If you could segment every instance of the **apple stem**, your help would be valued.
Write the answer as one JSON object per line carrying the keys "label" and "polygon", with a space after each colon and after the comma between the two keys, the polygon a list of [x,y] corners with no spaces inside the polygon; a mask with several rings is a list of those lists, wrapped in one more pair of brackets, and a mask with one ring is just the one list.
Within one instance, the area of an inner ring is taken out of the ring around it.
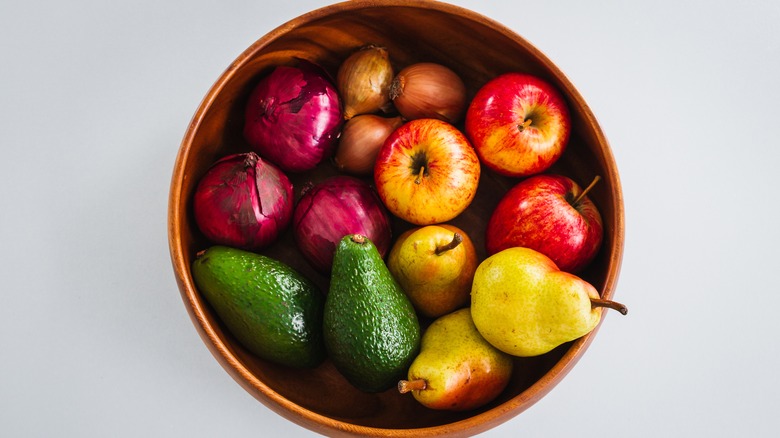
{"label": "apple stem", "polygon": [[398,383],[398,391],[403,394],[411,391],[418,390],[425,390],[427,387],[427,382],[423,379],[416,379],[411,381],[405,380],[400,380]]}
{"label": "apple stem", "polygon": [[434,251],[436,255],[440,255],[445,252],[455,248],[464,240],[461,234],[456,232],[453,236],[453,238],[448,244],[436,247],[435,251]]}
{"label": "apple stem", "polygon": [[424,175],[425,170],[425,166],[421,166],[418,174],[416,179],[414,180],[415,184],[421,184],[422,179]]}
{"label": "apple stem", "polygon": [[576,197],[572,203],[573,205],[577,205],[586,195],[597,183],[600,179],[601,179],[599,175],[596,175],[591,183]]}
{"label": "apple stem", "polygon": [[521,125],[518,125],[518,130],[522,132],[525,128],[529,127],[532,123],[532,119],[528,118],[530,119],[525,119]]}
{"label": "apple stem", "polygon": [[626,306],[620,303],[613,301],[600,299],[590,298],[592,307],[604,307],[612,309],[617,311],[623,315],[627,314],[628,310]]}

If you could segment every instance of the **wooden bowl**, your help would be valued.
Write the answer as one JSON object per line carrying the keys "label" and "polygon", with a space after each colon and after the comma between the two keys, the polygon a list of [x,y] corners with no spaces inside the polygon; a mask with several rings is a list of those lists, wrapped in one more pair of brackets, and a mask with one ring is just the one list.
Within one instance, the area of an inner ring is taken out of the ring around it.
{"label": "wooden bowl", "polygon": [[[590,108],[564,74],[535,47],[505,26],[468,10],[439,2],[403,0],[355,0],[336,4],[307,13],[286,23],[256,41],[232,63],[210,89],[195,114],[181,144],[172,177],[169,204],[169,243],[173,267],[183,300],[197,330],[218,361],[238,383],[269,408],[297,424],[326,435],[394,436],[465,436],[479,433],[514,417],[543,397],[570,371],[592,341],[597,331],[536,358],[516,358],[515,374],[505,391],[494,401],[481,409],[460,413],[430,410],[417,403],[410,395],[391,390],[377,394],[362,393],[349,385],[328,360],[315,370],[295,370],[269,363],[250,354],[230,335],[195,288],[189,269],[196,252],[209,246],[193,222],[192,201],[195,186],[210,164],[226,154],[250,150],[242,137],[243,109],[252,86],[276,65],[291,63],[296,56],[317,62],[335,76],[339,63],[356,49],[370,43],[387,47],[397,70],[413,62],[430,61],[447,65],[461,75],[471,96],[488,80],[501,73],[515,71],[534,73],[555,84],[567,99],[573,118],[573,132],[567,151],[550,172],[563,173],[584,186],[597,174],[603,178],[590,194],[603,216],[606,237],[598,257],[581,276],[593,284],[607,300],[612,297],[620,268],[624,240],[623,203],[618,174],[609,145]],[[451,222],[468,232],[484,259],[484,231],[491,212],[504,192],[518,181],[501,177],[484,169],[476,199],[467,211]],[[266,253],[290,264],[326,289],[328,280],[317,273],[299,256],[289,230]],[[303,182],[316,181],[337,172],[328,161],[306,175],[290,175],[298,195]],[[397,233],[410,226],[396,219],[393,232]]]}

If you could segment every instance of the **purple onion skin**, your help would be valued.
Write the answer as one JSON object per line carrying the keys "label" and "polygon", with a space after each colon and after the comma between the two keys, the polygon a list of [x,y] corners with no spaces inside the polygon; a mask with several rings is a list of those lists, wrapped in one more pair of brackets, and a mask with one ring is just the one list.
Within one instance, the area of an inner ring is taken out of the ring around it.
{"label": "purple onion skin", "polygon": [[247,250],[258,250],[271,244],[290,223],[294,205],[293,186],[285,174],[275,166],[259,157],[255,152],[226,156],[213,164],[199,182],[194,197],[194,213],[197,226],[208,239],[215,243]]}
{"label": "purple onion skin", "polygon": [[343,122],[341,103],[336,87],[324,71],[318,65],[300,59],[297,66],[278,66],[267,76],[260,81],[251,94],[245,112],[244,137],[257,153],[287,172],[302,172],[313,169],[323,160],[333,154]]}
{"label": "purple onion skin", "polygon": [[305,191],[295,208],[293,219],[293,231],[296,244],[309,263],[320,272],[326,275],[330,275],[334,254],[338,243],[345,235],[358,233],[368,237],[374,244],[383,258],[390,248],[392,238],[390,217],[374,189],[360,179],[348,176],[336,176],[327,179]]}

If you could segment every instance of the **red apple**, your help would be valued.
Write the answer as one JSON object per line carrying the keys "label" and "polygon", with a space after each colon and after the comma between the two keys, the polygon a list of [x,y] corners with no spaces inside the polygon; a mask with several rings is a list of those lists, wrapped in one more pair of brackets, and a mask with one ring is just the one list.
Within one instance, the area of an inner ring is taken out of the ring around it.
{"label": "red apple", "polygon": [[391,213],[408,222],[419,225],[426,225],[445,222],[457,216],[469,206],[476,193],[481,169],[477,155],[466,137],[453,125],[437,119],[415,119],[401,126],[388,137],[378,154],[374,169],[374,178],[378,194]]}
{"label": "red apple", "polygon": [[569,177],[545,174],[531,177],[517,184],[506,193],[494,211],[487,225],[486,240],[486,248],[489,256],[511,247],[527,247],[542,253],[554,261],[560,270],[575,273],[579,271],[592,261],[599,249],[602,241],[603,229],[601,216],[595,204],[585,195],[598,180],[598,176],[584,191]]}
{"label": "red apple", "polygon": [[535,76],[512,72],[498,76],[488,82],[476,93],[466,113],[465,132],[475,148],[481,161],[489,168],[501,174],[514,177],[527,176],[543,172],[559,159],[563,153],[569,140],[571,123],[569,110],[563,97],[553,85]]}

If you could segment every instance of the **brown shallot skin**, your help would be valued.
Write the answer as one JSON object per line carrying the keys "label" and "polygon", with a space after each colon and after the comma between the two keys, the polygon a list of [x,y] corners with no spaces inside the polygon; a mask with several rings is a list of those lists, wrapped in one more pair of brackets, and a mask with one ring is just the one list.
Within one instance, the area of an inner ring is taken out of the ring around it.
{"label": "brown shallot skin", "polygon": [[334,163],[340,171],[358,176],[372,175],[377,155],[381,147],[392,132],[404,123],[402,117],[386,117],[370,114],[362,114],[354,117],[347,121],[343,128],[334,159]]}
{"label": "brown shallot skin", "polygon": [[428,62],[423,62],[410,65],[401,70],[395,77],[391,86],[390,96],[396,109],[405,119],[410,120],[425,118],[435,118],[453,124],[457,123],[463,118],[467,105],[466,88],[464,83],[457,73],[444,65]]}
{"label": "brown shallot skin", "polygon": [[388,106],[390,99],[389,90],[394,77],[394,71],[386,48],[373,45],[369,45],[360,49],[349,56],[341,65],[338,70],[336,83],[343,103],[343,117],[348,120],[357,115],[374,113]]}

